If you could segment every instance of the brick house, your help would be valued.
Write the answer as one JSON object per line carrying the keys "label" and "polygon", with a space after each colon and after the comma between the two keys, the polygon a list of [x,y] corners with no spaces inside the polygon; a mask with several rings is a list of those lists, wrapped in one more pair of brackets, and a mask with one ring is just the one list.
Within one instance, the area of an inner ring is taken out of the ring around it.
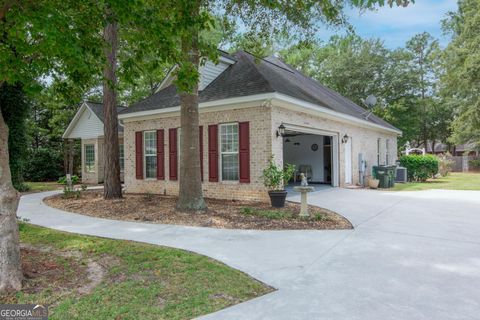
{"label": "brick house", "polygon": [[[223,52],[217,64],[207,61],[200,69],[199,101],[200,123],[200,153],[204,195],[210,198],[266,200],[268,196],[262,182],[262,171],[272,155],[279,164],[291,163],[306,174],[310,183],[326,184],[335,187],[359,183],[359,158],[366,160],[368,176],[373,164],[394,164],[397,157],[397,137],[402,133],[396,128],[340,95],[299,72],[275,57],[259,59],[244,51],[230,55]],[[170,71],[155,94],[121,111],[118,116],[123,126],[125,192],[146,192],[166,194],[178,194],[178,181],[180,161],[179,144],[181,132],[179,113],[180,100],[173,82],[175,73]]]}

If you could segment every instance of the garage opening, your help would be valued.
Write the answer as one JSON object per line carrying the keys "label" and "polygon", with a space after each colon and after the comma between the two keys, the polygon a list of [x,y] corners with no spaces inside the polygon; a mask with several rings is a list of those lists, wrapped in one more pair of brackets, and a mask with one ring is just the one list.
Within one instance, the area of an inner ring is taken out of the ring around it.
{"label": "garage opening", "polygon": [[336,139],[335,135],[323,134],[317,134],[292,130],[285,130],[283,137],[283,163],[295,164],[296,170],[293,178],[290,182],[289,187],[301,184],[300,173],[305,173],[309,185],[319,188],[331,186],[338,186],[338,182],[337,175],[338,169],[336,153],[338,150],[335,144]]}

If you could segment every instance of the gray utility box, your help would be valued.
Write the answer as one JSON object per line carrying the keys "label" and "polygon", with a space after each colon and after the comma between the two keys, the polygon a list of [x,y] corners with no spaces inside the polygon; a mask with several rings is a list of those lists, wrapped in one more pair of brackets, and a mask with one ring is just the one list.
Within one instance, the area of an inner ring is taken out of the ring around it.
{"label": "gray utility box", "polygon": [[407,169],[404,167],[399,167],[399,165],[396,169],[395,182],[402,183],[406,183],[407,181]]}

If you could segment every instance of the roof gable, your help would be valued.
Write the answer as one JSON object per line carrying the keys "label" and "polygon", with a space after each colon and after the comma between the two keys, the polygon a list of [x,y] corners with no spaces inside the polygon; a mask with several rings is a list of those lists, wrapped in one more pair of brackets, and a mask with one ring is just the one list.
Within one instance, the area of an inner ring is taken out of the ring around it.
{"label": "roof gable", "polygon": [[[220,55],[218,63],[214,63],[210,60],[206,60],[199,68],[200,77],[199,82],[199,91],[202,91],[224,71],[231,65],[237,61],[235,59],[223,51],[219,50]],[[172,85],[175,79],[175,72],[178,66],[173,66],[169,71],[159,86],[156,92],[158,92]]]}
{"label": "roof gable", "polygon": [[84,103],[77,112],[75,116],[67,128],[62,138],[71,139],[84,139],[95,138],[103,135],[103,123],[93,111],[87,107],[88,106]]}
{"label": "roof gable", "polygon": [[[99,137],[104,135],[104,126],[103,121],[104,117],[103,112],[103,104],[88,101],[84,101],[65,131],[62,137],[66,139],[87,139]],[[125,109],[125,107],[117,107],[117,111],[119,112]],[[123,132],[123,126],[119,124],[119,132]]]}

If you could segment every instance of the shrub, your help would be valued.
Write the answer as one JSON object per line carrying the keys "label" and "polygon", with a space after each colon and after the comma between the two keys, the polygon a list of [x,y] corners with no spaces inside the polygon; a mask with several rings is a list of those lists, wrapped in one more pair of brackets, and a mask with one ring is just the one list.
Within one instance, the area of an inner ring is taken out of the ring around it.
{"label": "shrub", "polygon": [[32,181],[36,182],[41,181],[55,181],[64,174],[62,169],[63,163],[63,154],[54,150],[50,148],[37,148],[29,151],[29,155],[27,160],[27,164],[25,168],[25,179],[28,181]]}
{"label": "shrub", "polygon": [[[57,183],[65,185],[67,185],[67,180],[66,176],[63,176],[58,179]],[[72,184],[74,185],[78,184],[79,180],[79,177],[75,175],[73,175],[71,176]]]}
{"label": "shrub", "polygon": [[453,170],[453,167],[455,162],[454,161],[447,158],[448,157],[444,155],[438,157],[439,172],[441,176],[445,177],[446,176]]}
{"label": "shrub", "polygon": [[70,188],[66,186],[64,188],[62,197],[66,199],[70,199],[72,198],[79,199],[81,196],[81,190],[73,188]]}
{"label": "shrub", "polygon": [[469,163],[469,167],[474,170],[480,170],[480,159],[476,159],[478,160],[470,160]]}
{"label": "shrub", "polygon": [[425,181],[429,178],[431,178],[437,174],[439,170],[439,161],[437,157],[432,155],[407,155],[400,157],[400,165],[407,168],[408,180],[411,181]]}

